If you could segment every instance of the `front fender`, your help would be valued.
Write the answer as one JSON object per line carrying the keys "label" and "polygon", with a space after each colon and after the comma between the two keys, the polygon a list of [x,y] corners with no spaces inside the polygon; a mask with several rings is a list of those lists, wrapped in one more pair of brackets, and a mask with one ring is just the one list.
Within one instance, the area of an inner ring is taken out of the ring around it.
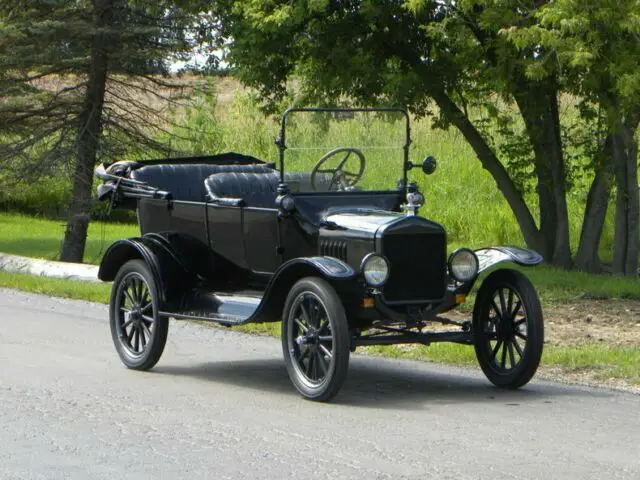
{"label": "front fender", "polygon": [[290,260],[282,264],[274,274],[266,288],[263,300],[253,316],[247,321],[266,322],[279,320],[287,296],[292,286],[300,279],[311,276],[321,277],[329,282],[334,288],[343,301],[343,305],[348,313],[355,305],[359,305],[358,284],[355,270],[343,261],[332,257],[303,257]]}
{"label": "front fender", "polygon": [[111,245],[105,254],[101,262],[98,273],[98,278],[103,281],[113,281],[119,270],[128,260],[141,259],[147,264],[154,278],[162,302],[170,302],[181,297],[195,282],[196,276],[181,263],[173,252],[166,245],[151,237],[139,237],[120,240]]}
{"label": "front fender", "polygon": [[538,265],[543,262],[543,257],[535,251],[516,247],[495,246],[474,250],[479,262],[479,273],[480,273],[497,264],[504,262],[513,262],[520,265],[527,266],[533,266]]}

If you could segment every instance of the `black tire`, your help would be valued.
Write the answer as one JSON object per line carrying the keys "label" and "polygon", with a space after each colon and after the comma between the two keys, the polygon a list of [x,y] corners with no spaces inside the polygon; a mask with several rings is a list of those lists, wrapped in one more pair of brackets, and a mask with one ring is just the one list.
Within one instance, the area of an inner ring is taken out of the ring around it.
{"label": "black tire", "polygon": [[115,277],[111,293],[110,308],[110,325],[113,342],[122,361],[128,368],[139,370],[149,370],[159,361],[165,347],[168,331],[168,318],[159,315],[160,309],[159,298],[155,281],[146,263],[140,260],[130,260],[122,266]]}
{"label": "black tire", "polygon": [[336,395],[346,379],[350,353],[350,335],[345,311],[341,301],[334,288],[322,278],[308,277],[297,282],[287,296],[282,317],[282,345],[285,363],[291,381],[302,396],[315,401],[327,401]]}
{"label": "black tire", "polygon": [[534,287],[525,275],[518,271],[507,269],[502,269],[491,273],[484,281],[478,292],[473,314],[474,345],[479,364],[488,379],[496,386],[511,389],[519,388],[531,380],[539,365],[543,350],[544,336],[543,315],[538,296]]}

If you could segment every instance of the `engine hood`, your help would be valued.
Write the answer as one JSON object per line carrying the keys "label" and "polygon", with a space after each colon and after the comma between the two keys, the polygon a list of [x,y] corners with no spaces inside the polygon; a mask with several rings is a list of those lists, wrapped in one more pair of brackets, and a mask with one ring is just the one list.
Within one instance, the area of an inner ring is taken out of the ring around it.
{"label": "engine hood", "polygon": [[350,231],[357,233],[369,234],[373,237],[379,229],[389,226],[406,218],[406,215],[400,213],[381,210],[362,208],[352,208],[348,209],[342,209],[328,212],[323,216],[321,226],[329,230],[335,230]]}
{"label": "engine hood", "polygon": [[428,230],[434,232],[444,232],[443,226],[419,216],[410,216],[401,213],[367,208],[350,208],[327,212],[322,218],[321,228],[327,231],[348,233],[359,236],[378,238],[384,233],[390,233],[399,229],[405,232]]}

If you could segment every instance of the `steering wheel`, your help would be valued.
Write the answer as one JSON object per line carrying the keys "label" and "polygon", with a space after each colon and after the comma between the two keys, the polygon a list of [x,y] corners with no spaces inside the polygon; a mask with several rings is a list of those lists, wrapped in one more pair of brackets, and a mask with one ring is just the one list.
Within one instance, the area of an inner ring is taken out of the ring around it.
{"label": "steering wheel", "polygon": [[[362,177],[365,167],[365,157],[361,150],[354,147],[339,147],[330,151],[323,156],[319,160],[313,168],[310,179],[311,187],[315,190],[317,190],[316,180],[317,174],[331,174],[332,178],[329,184],[328,190],[332,190],[332,187],[337,186],[339,190],[345,190],[355,185]],[[344,167],[353,152],[357,156],[360,165],[357,173],[345,170]],[[346,155],[335,168],[321,169],[321,166],[334,156],[347,151]]]}

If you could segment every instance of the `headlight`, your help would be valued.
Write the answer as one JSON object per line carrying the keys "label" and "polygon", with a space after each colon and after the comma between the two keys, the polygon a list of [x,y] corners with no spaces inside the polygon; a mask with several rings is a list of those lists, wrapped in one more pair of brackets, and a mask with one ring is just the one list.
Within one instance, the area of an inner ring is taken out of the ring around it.
{"label": "headlight", "polygon": [[462,282],[466,282],[474,278],[478,274],[479,265],[477,257],[473,251],[465,248],[461,248],[453,252],[450,256],[448,262],[449,271],[452,277],[457,281]]}
{"label": "headlight", "polygon": [[375,287],[380,287],[385,284],[389,276],[389,266],[387,260],[383,257],[374,253],[370,253],[363,258],[361,265],[361,270],[368,285]]}

